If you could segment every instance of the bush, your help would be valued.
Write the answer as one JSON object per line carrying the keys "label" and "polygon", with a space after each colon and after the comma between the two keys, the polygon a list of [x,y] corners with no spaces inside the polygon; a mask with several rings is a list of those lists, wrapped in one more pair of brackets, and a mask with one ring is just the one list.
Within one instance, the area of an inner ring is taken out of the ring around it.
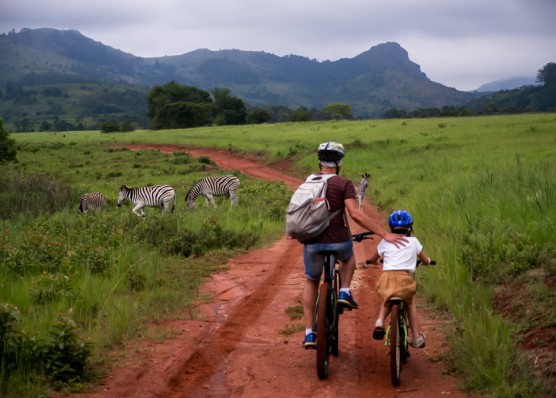
{"label": "bush", "polygon": [[24,375],[31,383],[42,375],[53,381],[68,383],[85,379],[87,364],[92,353],[93,345],[85,341],[79,336],[77,326],[69,315],[61,315],[56,323],[52,325],[48,336],[44,341],[27,335],[21,327],[21,314],[17,307],[10,304],[0,304],[0,368],[2,372],[2,391],[4,390],[11,376],[18,372]]}
{"label": "bush", "polygon": [[516,276],[534,267],[538,264],[539,246],[526,235],[516,232],[506,233],[508,232],[491,229],[489,232],[477,231],[465,236],[462,251],[462,260],[469,270],[474,280],[483,280],[488,283],[495,284],[502,282],[507,278]]}
{"label": "bush", "polygon": [[85,371],[88,360],[92,353],[93,347],[92,343],[84,341],[78,334],[77,326],[70,316],[62,315],[52,327],[46,342],[40,346],[40,365],[46,375],[52,380],[67,383],[79,381],[85,379]]}
{"label": "bush", "polygon": [[14,140],[9,138],[9,133],[4,129],[3,125],[3,121],[0,117],[0,164],[12,162],[16,162],[17,153],[16,144]]}

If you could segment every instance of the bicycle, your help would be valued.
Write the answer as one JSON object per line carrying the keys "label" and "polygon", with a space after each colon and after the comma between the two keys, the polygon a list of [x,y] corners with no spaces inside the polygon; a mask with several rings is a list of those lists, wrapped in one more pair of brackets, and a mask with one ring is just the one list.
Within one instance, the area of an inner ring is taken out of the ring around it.
{"label": "bicycle", "polygon": [[[317,376],[322,380],[328,378],[330,353],[334,356],[338,356],[339,352],[339,342],[338,338],[339,322],[339,315],[343,313],[344,308],[337,304],[337,299],[341,282],[340,274],[337,272],[336,265],[337,261],[333,252],[329,251],[325,251],[323,265],[324,269],[323,274],[323,281],[320,285],[315,309],[313,329],[317,332]],[[365,232],[351,236],[353,241],[360,242],[366,239],[373,239],[369,236],[374,232]]]}
{"label": "bicycle", "polygon": [[[410,355],[409,349],[410,341],[408,330],[408,310],[404,301],[399,297],[392,297],[389,299],[390,311],[390,322],[386,332],[385,345],[390,347],[389,355],[390,359],[390,364],[391,382],[394,387],[398,387],[401,382],[401,373],[402,369]],[[436,265],[436,261],[431,261],[429,265]],[[416,265],[419,265],[419,260]]]}

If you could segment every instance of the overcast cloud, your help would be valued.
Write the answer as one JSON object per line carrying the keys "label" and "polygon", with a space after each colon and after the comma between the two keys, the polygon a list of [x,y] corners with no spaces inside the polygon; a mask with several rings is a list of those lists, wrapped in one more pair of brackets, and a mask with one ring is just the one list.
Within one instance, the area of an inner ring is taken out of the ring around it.
{"label": "overcast cloud", "polygon": [[556,62],[556,0],[279,0],[155,0],[36,0],[4,1],[0,9],[0,33],[29,28],[75,29],[93,40],[137,56],[148,57],[183,54],[201,48],[213,50],[236,49],[247,51],[263,51],[280,56],[294,54],[322,61],[353,57],[380,43],[395,41],[408,51],[410,59],[421,66],[421,70],[433,81],[462,90],[471,90],[491,81],[515,77],[536,77],[537,71],[549,62]]}

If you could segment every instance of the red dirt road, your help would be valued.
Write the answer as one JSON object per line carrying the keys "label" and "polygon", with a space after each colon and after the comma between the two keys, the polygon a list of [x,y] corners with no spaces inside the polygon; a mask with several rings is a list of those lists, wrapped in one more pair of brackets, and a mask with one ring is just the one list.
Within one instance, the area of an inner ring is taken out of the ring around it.
{"label": "red dirt road", "polygon": [[[402,374],[402,384],[397,389],[391,386],[387,350],[383,343],[372,339],[372,328],[380,302],[373,288],[381,270],[377,267],[364,267],[364,260],[370,256],[376,241],[366,241],[354,244],[358,265],[352,286],[354,294],[360,306],[360,310],[344,313],[340,320],[340,356],[331,358],[329,379],[322,381],[316,376],[316,351],[300,348],[303,332],[283,334],[285,328],[300,321],[291,321],[284,310],[298,303],[304,280],[301,244],[282,238],[268,248],[252,250],[229,261],[226,271],[213,275],[201,288],[204,304],[197,305],[192,315],[189,310],[185,316],[194,320],[167,321],[155,327],[170,337],[161,342],[134,341],[120,354],[114,368],[95,393],[75,395],[82,398],[159,397],[179,398],[232,397],[417,397],[465,397],[457,387],[457,380],[444,374],[444,367],[439,358],[450,349],[442,335],[444,320],[436,319],[420,306],[421,324],[427,336],[427,347],[420,350],[414,348]],[[158,149],[162,152],[186,151],[195,156],[206,155],[225,170],[236,170],[257,178],[282,181],[294,189],[301,181],[278,170],[261,164],[255,160],[220,151],[169,146],[147,145],[147,149]],[[352,226],[353,233],[360,232],[359,226]],[[146,148],[133,145],[132,150]]]}

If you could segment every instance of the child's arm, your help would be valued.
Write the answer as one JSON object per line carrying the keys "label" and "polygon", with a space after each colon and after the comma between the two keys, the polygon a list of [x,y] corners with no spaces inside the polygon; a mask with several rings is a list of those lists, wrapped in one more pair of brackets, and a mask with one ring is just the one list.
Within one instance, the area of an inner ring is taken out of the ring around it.
{"label": "child's arm", "polygon": [[421,262],[421,264],[425,265],[429,265],[431,263],[431,259],[424,253],[424,250],[423,250],[419,253],[418,257]]}

